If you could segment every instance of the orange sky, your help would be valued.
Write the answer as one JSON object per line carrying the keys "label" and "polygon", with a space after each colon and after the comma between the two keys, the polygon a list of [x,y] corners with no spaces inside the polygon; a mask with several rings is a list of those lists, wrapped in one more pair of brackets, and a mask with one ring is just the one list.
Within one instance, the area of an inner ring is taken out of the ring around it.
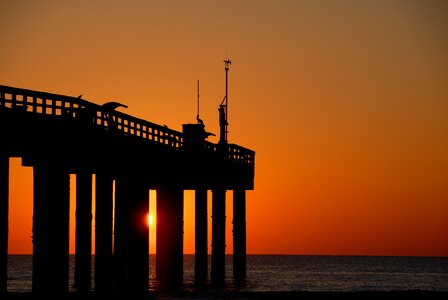
{"label": "orange sky", "polygon": [[[201,82],[201,115],[208,131],[218,133],[218,107],[224,95],[224,58],[232,59],[229,76],[229,141],[256,150],[255,191],[247,191],[247,247],[249,253],[300,254],[413,255],[448,256],[448,3],[444,1],[196,1],[0,1],[0,84],[75,96],[98,103],[117,100],[130,106],[125,112],[180,131],[183,123],[195,122],[196,113],[196,81]],[[11,161],[10,220],[9,253],[31,253],[32,169],[21,167],[18,158]],[[194,203],[191,191],[185,193],[185,253],[194,253]],[[232,253],[231,224],[231,192],[227,194],[227,252]]]}

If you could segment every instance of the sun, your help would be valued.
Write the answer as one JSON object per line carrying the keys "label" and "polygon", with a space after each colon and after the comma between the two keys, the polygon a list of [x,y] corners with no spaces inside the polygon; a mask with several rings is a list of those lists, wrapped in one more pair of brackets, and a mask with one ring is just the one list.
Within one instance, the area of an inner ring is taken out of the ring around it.
{"label": "sun", "polygon": [[148,226],[151,226],[153,223],[153,218],[151,214],[148,214],[147,220],[148,224]]}

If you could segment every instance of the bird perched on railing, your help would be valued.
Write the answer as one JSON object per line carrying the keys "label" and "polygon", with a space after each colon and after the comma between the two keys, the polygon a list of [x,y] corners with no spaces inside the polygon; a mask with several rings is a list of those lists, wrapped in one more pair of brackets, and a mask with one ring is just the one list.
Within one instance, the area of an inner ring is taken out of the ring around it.
{"label": "bird perched on railing", "polygon": [[196,118],[198,122],[198,124],[204,125],[204,123],[202,119],[201,120],[198,114]]}

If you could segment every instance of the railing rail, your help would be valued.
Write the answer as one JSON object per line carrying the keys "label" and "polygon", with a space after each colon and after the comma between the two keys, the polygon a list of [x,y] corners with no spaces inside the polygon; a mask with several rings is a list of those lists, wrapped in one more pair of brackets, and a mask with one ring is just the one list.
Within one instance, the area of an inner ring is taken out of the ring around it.
{"label": "railing rail", "polygon": [[[107,110],[102,106],[79,98],[68,96],[36,91],[0,85],[0,110],[8,109],[30,113],[77,120],[83,122],[89,122],[101,127],[105,130],[123,134],[129,136],[133,136],[152,143],[164,145],[175,150],[181,150],[183,145],[183,135],[182,133],[160,125],[114,110]],[[243,164],[254,165],[254,152],[250,150],[234,144],[229,144],[226,152],[226,158]],[[214,152],[218,151],[217,145],[210,142],[205,143],[206,150]]]}

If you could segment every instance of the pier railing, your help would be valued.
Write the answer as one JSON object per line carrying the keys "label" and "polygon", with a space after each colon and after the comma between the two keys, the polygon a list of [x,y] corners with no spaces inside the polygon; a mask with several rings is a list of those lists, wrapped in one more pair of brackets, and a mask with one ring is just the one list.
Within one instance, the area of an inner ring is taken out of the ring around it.
{"label": "pier railing", "polygon": [[[183,145],[183,135],[182,133],[160,125],[114,110],[109,110],[99,105],[79,98],[68,96],[36,91],[11,87],[0,85],[0,110],[11,110],[53,117],[56,119],[71,119],[96,125],[102,127],[104,130],[128,136],[133,136],[152,143],[164,145],[175,150],[181,150]],[[255,153],[251,150],[245,148],[234,144],[228,144],[224,152],[226,159],[246,165],[253,165]],[[218,152],[218,145],[207,141],[205,145],[207,151]]]}

